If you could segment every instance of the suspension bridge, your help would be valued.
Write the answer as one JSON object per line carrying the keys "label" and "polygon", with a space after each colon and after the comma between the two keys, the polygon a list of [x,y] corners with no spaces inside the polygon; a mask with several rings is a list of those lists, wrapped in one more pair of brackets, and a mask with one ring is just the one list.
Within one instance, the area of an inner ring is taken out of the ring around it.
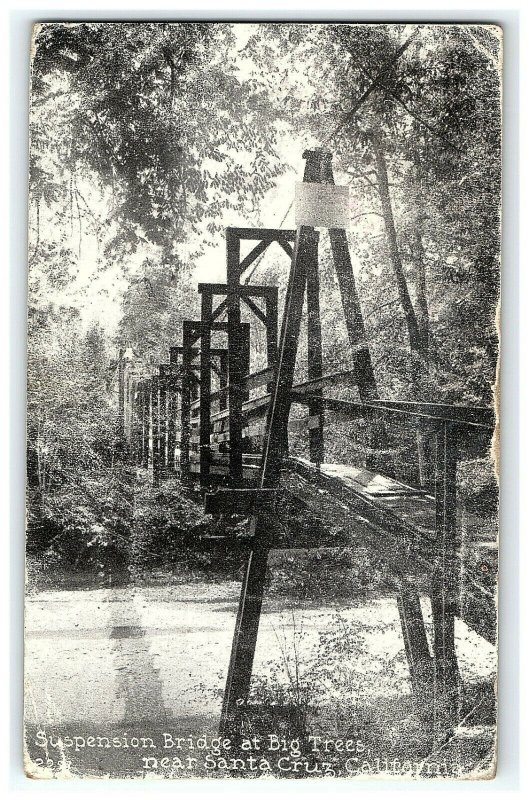
{"label": "suspension bridge", "polygon": [[[495,581],[497,549],[495,536],[484,536],[478,520],[463,511],[458,498],[457,469],[460,460],[487,455],[495,423],[492,408],[380,398],[344,226],[331,208],[344,200],[333,178],[331,152],[318,149],[306,152],[303,184],[310,202],[329,201],[331,209],[318,224],[299,224],[296,230],[230,227],[226,229],[226,283],[199,283],[201,318],[184,321],[179,341],[153,375],[141,374],[131,358],[120,361],[120,404],[123,435],[135,466],[149,470],[155,485],[174,475],[201,490],[206,512],[215,515],[238,515],[249,518],[249,543],[222,709],[221,734],[237,730],[247,709],[269,551],[277,548],[368,547],[384,562],[393,577],[405,651],[414,694],[422,711],[444,735],[461,720],[463,689],[456,651],[455,620],[459,619],[491,643],[496,639]],[[329,237],[347,336],[351,368],[326,373],[323,360],[318,254],[321,228]],[[427,480],[401,482],[397,477],[390,443],[397,430],[429,442],[432,470]],[[352,464],[326,460],[326,438],[333,425],[361,425],[366,432],[365,457]],[[255,262],[274,244],[289,273],[281,320],[277,286],[254,284]],[[299,435],[300,427],[306,430],[307,458],[289,454],[289,433]],[[267,363],[258,370],[251,370],[252,337],[259,335]],[[429,596],[433,625],[433,642],[429,643],[419,595]],[[306,375],[300,381],[296,365],[301,335],[306,326]],[[296,509],[303,509],[315,523],[307,530],[295,525]],[[332,396],[343,386],[356,388],[356,401]],[[291,414],[293,408],[302,409],[302,416]],[[253,323],[243,321],[243,308]]]}

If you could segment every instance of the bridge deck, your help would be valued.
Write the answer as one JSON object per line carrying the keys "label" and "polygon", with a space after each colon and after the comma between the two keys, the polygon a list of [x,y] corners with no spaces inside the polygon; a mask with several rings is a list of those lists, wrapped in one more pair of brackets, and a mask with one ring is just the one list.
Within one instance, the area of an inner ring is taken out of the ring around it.
{"label": "bridge deck", "polygon": [[[281,488],[303,506],[315,522],[316,536],[289,541],[289,547],[367,546],[390,566],[393,575],[417,588],[417,582],[429,578],[443,553],[442,544],[435,539],[435,498],[426,493],[361,468],[335,464],[324,464],[319,469],[307,461],[291,458],[281,480]],[[487,521],[458,509],[459,542],[456,552],[456,567],[461,574],[460,616],[469,627],[491,642],[495,641],[496,611],[494,588],[490,583],[496,573],[497,546],[495,528]]]}

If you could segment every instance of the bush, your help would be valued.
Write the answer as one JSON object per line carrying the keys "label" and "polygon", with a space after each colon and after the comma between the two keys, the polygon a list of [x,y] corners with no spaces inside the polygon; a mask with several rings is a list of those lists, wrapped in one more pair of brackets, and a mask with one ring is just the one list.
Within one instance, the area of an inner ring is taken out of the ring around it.
{"label": "bush", "polygon": [[130,545],[130,532],[132,524],[133,496],[130,478],[123,467],[116,467],[102,471],[95,475],[79,475],[75,481],[63,483],[54,493],[38,500],[35,494],[30,502],[31,514],[28,524],[28,548],[37,553],[47,549],[58,555],[63,563],[77,568],[94,567],[100,570],[111,566],[115,567],[126,566]]}

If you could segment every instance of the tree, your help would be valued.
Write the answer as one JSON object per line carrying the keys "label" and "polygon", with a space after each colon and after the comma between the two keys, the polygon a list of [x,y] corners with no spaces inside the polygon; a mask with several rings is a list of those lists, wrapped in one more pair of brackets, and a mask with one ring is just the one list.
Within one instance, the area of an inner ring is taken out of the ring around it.
{"label": "tree", "polygon": [[243,193],[255,201],[263,195],[281,168],[274,154],[275,132],[262,124],[267,112],[265,97],[250,88],[238,73],[234,59],[234,37],[230,26],[222,24],[188,23],[184,24],[82,23],[74,25],[43,25],[36,35],[33,69],[32,140],[32,174],[35,182],[34,203],[57,196],[55,171],[46,166],[49,162],[66,163],[64,179],[71,181],[73,201],[84,203],[79,188],[82,178],[98,182],[102,198],[108,205],[109,219],[103,223],[110,231],[106,254],[129,256],[143,239],[161,247],[163,261],[175,256],[175,245],[200,223],[215,227],[220,209],[244,206]]}
{"label": "tree", "polygon": [[[495,29],[472,28],[470,37],[465,26],[306,25],[272,26],[282,58],[273,60],[274,48],[255,37],[253,55],[274,81],[283,85],[284,117],[307,142],[329,145],[336,155],[339,167],[350,179],[354,205],[359,208],[351,238],[363,266],[358,276],[365,315],[374,319],[373,310],[383,305],[379,328],[394,330],[385,342],[371,342],[376,360],[381,347],[386,368],[398,356],[404,343],[400,327],[394,325],[398,304],[407,339],[409,377],[401,389],[417,397],[430,398],[437,384],[446,382],[445,399],[474,395],[474,401],[488,402],[494,371],[496,346],[493,313],[498,280],[500,151],[499,76],[494,54],[499,49]],[[440,314],[450,316],[453,331],[462,331],[461,342],[474,342],[484,351],[470,382],[467,362],[459,364],[459,372],[440,381],[439,369],[455,342],[444,342],[437,329]],[[483,329],[478,333],[474,314],[460,314],[461,304],[453,301],[462,281]],[[486,363],[486,380],[477,376]],[[388,303],[381,304],[378,298],[388,293]],[[380,246],[380,233],[385,238],[385,249]],[[476,47],[474,36],[480,36],[480,48]],[[436,306],[433,321],[428,308]]]}

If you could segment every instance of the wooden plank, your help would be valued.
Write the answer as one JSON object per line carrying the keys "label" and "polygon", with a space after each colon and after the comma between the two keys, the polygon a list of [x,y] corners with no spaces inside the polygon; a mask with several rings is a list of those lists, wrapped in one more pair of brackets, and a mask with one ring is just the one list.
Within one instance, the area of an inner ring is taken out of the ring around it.
{"label": "wooden plank", "polygon": [[472,407],[455,404],[427,403],[420,401],[397,401],[382,398],[371,402],[371,405],[394,409],[412,414],[429,415],[437,419],[441,419],[455,423],[462,423],[466,425],[484,427],[492,430],[495,425],[494,409],[486,407]]}
{"label": "wooden plank", "polygon": [[387,526],[388,530],[408,538],[412,541],[421,540],[434,542],[436,537],[435,522],[435,506],[433,498],[424,492],[411,490],[404,485],[398,485],[393,493],[381,493],[377,491],[381,485],[377,480],[378,475],[366,469],[364,479],[357,472],[352,480],[349,476],[354,468],[344,465],[320,465],[319,471],[308,461],[298,458],[288,458],[289,467],[316,483],[321,482],[331,490],[333,486],[338,493],[346,496],[356,503],[357,510],[361,513],[367,514],[380,526]]}
{"label": "wooden plank", "polygon": [[[243,475],[242,477],[243,481],[250,481],[255,482],[258,476],[259,471],[259,467],[252,465],[243,465]],[[212,464],[210,467],[210,475],[229,477],[230,472],[228,466]],[[198,461],[189,464],[189,472],[195,475],[200,475],[200,465]]]}
{"label": "wooden plank", "polygon": [[354,370],[347,369],[338,371],[332,373],[320,375],[294,385],[291,391],[296,398],[311,394],[310,402],[316,399],[318,390],[347,382],[351,383],[354,376]]}
{"label": "wooden plank", "polygon": [[[313,546],[320,547],[339,546],[360,543],[368,547],[388,564],[394,572],[413,587],[413,583],[426,577],[432,578],[443,558],[443,551],[434,535],[423,535],[419,528],[410,526],[411,518],[403,519],[399,518],[400,511],[388,517],[386,501],[381,498],[365,498],[361,493],[342,483],[339,479],[328,477],[307,461],[307,470],[300,471],[296,468],[281,472],[281,488],[302,503],[315,520],[320,520],[328,536],[327,542],[314,540]],[[456,613],[466,624],[489,642],[495,643],[496,611],[493,593],[479,583],[480,576],[477,572],[464,581],[460,591],[461,602]],[[455,549],[454,559],[458,571],[464,575],[468,556],[462,559],[460,551]],[[427,514],[433,527],[435,516],[435,501],[427,495],[424,500],[429,506]],[[380,505],[384,506],[382,515],[378,513]],[[443,639],[438,636],[438,647]]]}
{"label": "wooden plank", "polygon": [[[422,497],[427,495],[427,491],[412,487],[388,477],[378,474],[363,467],[356,467],[352,465],[326,463],[321,466],[321,471],[328,476],[338,478],[347,485],[372,497],[396,496],[409,497],[417,496]],[[302,459],[298,460],[303,463],[309,463]],[[432,501],[432,496],[428,495]]]}
{"label": "wooden plank", "polygon": [[[262,285],[241,285],[237,282],[238,278],[235,277],[233,287],[238,293],[240,297],[264,297],[262,298],[272,297],[277,294],[277,287]],[[216,295],[228,295],[228,284],[222,283],[198,283],[198,289],[199,293],[206,292]],[[233,272],[236,277],[236,267],[233,267]],[[235,257],[232,253],[233,262],[235,265]],[[234,242],[229,245],[235,247]]]}
{"label": "wooden plank", "polygon": [[[220,452],[211,455],[210,463],[219,466],[229,466],[229,453],[220,453]],[[251,465],[257,467],[259,466],[261,459],[261,454],[255,454],[243,453],[243,464],[246,466]],[[198,451],[195,453],[190,453],[190,461],[193,463],[200,463],[200,455]]]}
{"label": "wooden plank", "polygon": [[220,489],[213,493],[206,493],[204,511],[209,514],[233,514],[248,515],[257,506],[267,503],[273,502],[277,499],[279,494],[277,490],[250,489]]}
{"label": "wooden plank", "polygon": [[253,390],[262,386],[269,384],[272,379],[273,381],[274,371],[273,366],[268,367],[250,374],[244,377],[244,386],[249,390]]}
{"label": "wooden plank", "polygon": [[403,581],[397,599],[398,607],[402,633],[412,684],[416,710],[419,716],[431,720],[433,703],[435,695],[434,680],[434,667],[433,660],[430,654],[427,636],[419,596],[415,588],[411,588]]}
{"label": "wooden plank", "polygon": [[296,237],[296,230],[278,229],[230,227],[226,229],[227,236],[231,235],[235,238],[242,240],[273,241],[295,241]]}

